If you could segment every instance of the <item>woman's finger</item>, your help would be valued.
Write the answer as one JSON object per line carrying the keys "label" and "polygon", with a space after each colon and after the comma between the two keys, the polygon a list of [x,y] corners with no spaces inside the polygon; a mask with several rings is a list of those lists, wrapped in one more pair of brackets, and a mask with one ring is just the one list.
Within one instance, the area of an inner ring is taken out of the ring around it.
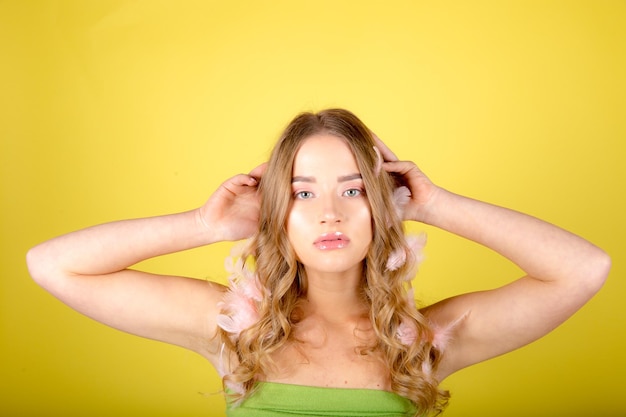
{"label": "woman's finger", "polygon": [[238,194],[244,190],[241,187],[253,187],[258,184],[258,180],[254,177],[250,175],[244,174],[238,174],[224,182],[222,185],[225,189],[234,194]]}
{"label": "woman's finger", "polygon": [[389,149],[375,133],[371,132],[372,135],[374,140],[377,147],[381,153],[384,161],[398,161],[398,157]]}
{"label": "woman's finger", "polygon": [[403,176],[406,175],[417,168],[416,164],[410,161],[402,161],[397,160],[393,161],[386,161],[383,165],[383,167],[387,173],[395,173]]}
{"label": "woman's finger", "polygon": [[260,180],[265,171],[267,167],[267,162],[266,162],[259,165],[252,170],[248,175],[256,179],[257,181]]}

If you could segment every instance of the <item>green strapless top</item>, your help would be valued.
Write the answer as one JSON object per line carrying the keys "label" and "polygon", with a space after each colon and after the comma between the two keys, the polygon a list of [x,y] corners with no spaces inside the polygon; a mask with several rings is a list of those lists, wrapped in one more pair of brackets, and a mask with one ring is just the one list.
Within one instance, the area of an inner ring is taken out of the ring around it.
{"label": "green strapless top", "polygon": [[230,417],[305,416],[325,416],[346,417],[350,416],[401,417],[414,416],[416,411],[412,403],[403,397],[391,392],[369,389],[329,388],[266,382],[259,382],[256,391],[248,398],[239,405],[227,404],[226,415]]}

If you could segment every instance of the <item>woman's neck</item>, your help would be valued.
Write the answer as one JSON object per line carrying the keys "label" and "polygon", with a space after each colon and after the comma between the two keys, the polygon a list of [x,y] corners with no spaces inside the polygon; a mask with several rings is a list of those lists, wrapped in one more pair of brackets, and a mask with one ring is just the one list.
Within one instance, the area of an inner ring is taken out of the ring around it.
{"label": "woman's neck", "polygon": [[326,272],[322,273],[315,271],[307,271],[307,279],[308,283],[307,287],[306,302],[303,307],[305,316],[314,315],[320,317],[325,317],[331,321],[342,321],[361,316],[367,312],[367,306],[361,290],[362,282],[362,268],[340,273],[330,273]]}

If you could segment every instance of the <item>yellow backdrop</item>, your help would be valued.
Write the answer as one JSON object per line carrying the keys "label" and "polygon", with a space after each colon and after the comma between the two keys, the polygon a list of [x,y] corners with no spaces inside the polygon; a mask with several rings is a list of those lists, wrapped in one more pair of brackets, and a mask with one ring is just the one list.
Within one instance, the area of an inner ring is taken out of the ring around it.
{"label": "yellow backdrop", "polygon": [[[204,359],[181,349],[123,334],[84,318],[52,298],[28,278],[23,257],[28,248],[55,235],[100,222],[186,210],[200,205],[225,177],[248,170],[265,159],[281,128],[298,112],[340,105],[354,111],[402,157],[415,160],[435,181],[453,191],[525,211],[565,227],[596,242],[613,256],[614,264],[610,279],[601,293],[555,333],[519,351],[463,371],[443,382],[454,394],[446,416],[614,416],[626,414],[622,390],[626,386],[624,272],[626,119],[626,3],[622,1],[290,1],[14,1],[0,1],[0,54],[1,290],[0,416],[223,416],[219,378]],[[427,303],[455,293],[498,286],[520,275],[517,269],[485,249],[436,230],[415,226],[429,232],[428,258],[415,282],[419,297]],[[222,262],[229,245],[222,244],[152,261],[142,266],[153,271],[225,280]]]}

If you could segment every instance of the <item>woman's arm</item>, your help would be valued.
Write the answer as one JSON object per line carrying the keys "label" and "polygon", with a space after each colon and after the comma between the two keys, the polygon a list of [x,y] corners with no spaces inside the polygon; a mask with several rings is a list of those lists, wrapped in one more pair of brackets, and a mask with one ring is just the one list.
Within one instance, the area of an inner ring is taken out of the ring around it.
{"label": "woman's arm", "polygon": [[451,342],[446,348],[438,373],[441,379],[459,369],[518,348],[543,336],[567,319],[593,296],[602,287],[610,268],[610,260],[607,254],[586,240],[546,222],[518,212],[454,194],[432,184],[424,174],[411,162],[401,162],[386,148],[384,169],[402,177],[412,192],[411,200],[405,211],[405,219],[426,223],[479,243],[499,253],[517,265],[525,272],[525,276],[503,287],[488,291],[465,294],[442,301],[423,310],[432,322],[443,328],[463,317],[453,329]]}
{"label": "woman's arm", "polygon": [[517,265],[525,272],[525,276],[498,289],[461,295],[438,303],[425,310],[430,320],[441,326],[467,315],[453,331],[453,341],[447,349],[440,370],[442,377],[464,367],[518,348],[545,335],[572,315],[600,289],[608,274],[610,267],[610,259],[604,252],[587,241],[553,225],[527,215],[439,190],[424,212],[424,222],[469,239],[492,249],[504,256]]}
{"label": "woman's arm", "polygon": [[216,333],[217,304],[225,290],[221,285],[196,279],[157,275],[129,269],[132,265],[149,258],[227,240],[236,240],[248,237],[256,231],[258,211],[257,183],[262,171],[258,169],[247,175],[239,175],[228,180],[215,192],[203,207],[189,212],[156,217],[115,222],[92,227],[52,239],[31,249],[27,256],[28,268],[34,280],[62,301],[78,311],[105,324],[130,333],[186,347],[210,357],[214,346],[208,342]]}

